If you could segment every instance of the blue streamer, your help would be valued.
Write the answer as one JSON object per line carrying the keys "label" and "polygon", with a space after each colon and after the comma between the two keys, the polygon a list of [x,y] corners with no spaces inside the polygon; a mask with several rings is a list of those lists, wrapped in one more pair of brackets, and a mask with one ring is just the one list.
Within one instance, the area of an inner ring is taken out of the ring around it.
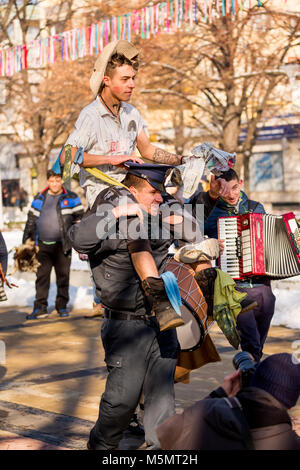
{"label": "blue streamer", "polygon": [[84,155],[83,154],[83,147],[79,147],[76,152],[75,156],[74,157],[74,164],[82,164],[83,162]]}
{"label": "blue streamer", "polygon": [[59,153],[58,157],[52,167],[52,170],[57,174],[62,174],[62,167],[60,163],[60,157],[62,152],[64,148],[64,145],[63,145]]}
{"label": "blue streamer", "polygon": [[165,287],[166,292],[172,306],[178,315],[182,316],[181,315],[180,307],[182,304],[181,298],[177,282],[177,280],[173,272],[169,271],[167,271],[160,276],[163,280]]}

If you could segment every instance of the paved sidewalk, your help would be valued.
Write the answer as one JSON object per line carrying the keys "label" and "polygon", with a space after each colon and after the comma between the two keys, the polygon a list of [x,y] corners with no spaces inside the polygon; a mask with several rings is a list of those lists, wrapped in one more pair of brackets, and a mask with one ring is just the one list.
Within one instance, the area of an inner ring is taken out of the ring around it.
{"label": "paved sidewalk", "polygon": [[[26,321],[25,317],[31,308],[0,308],[0,340],[5,346],[5,363],[0,363],[0,450],[85,450],[89,432],[98,416],[99,399],[104,390],[106,375],[103,350],[99,335],[102,320],[98,318],[84,318],[90,310],[72,311],[70,318],[60,319],[54,311],[47,319],[35,321]],[[229,344],[216,325],[212,328],[212,336],[223,362],[209,364],[192,373],[190,384],[176,384],[175,389],[177,412],[204,397],[221,383],[224,377],[233,372],[232,359],[236,352]],[[271,327],[264,351],[266,355],[281,352],[295,352],[295,346],[300,337],[300,330],[294,330],[281,327]],[[125,433],[120,445],[120,449],[131,449],[144,448],[143,439],[133,437]],[[291,413],[296,431],[300,434],[300,400]]]}
{"label": "paved sidewalk", "polygon": [[58,446],[51,445],[39,440],[28,438],[22,437],[17,434],[11,433],[7,431],[0,431],[0,450],[69,450],[69,449]]}

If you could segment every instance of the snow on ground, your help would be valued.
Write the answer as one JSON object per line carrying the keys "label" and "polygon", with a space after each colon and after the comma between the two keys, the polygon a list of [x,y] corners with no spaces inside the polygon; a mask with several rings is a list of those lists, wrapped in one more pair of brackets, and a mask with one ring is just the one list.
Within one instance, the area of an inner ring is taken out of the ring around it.
{"label": "snow on ground", "polygon": [[[280,281],[276,281],[276,287],[273,288],[274,295],[276,296],[275,313],[272,321],[272,325],[280,325],[295,329],[300,329],[300,276]],[[4,304],[8,306],[17,306],[22,307],[29,306],[33,306],[35,294],[35,288],[34,281],[29,282],[22,279],[14,279],[12,274],[8,279],[20,287],[6,290],[8,299]],[[92,306],[93,298],[92,288],[87,285],[75,286],[70,284],[70,299],[72,299],[69,305],[76,309],[85,308]],[[21,244],[22,236],[22,231],[12,231],[10,232],[2,232],[9,252],[14,246]],[[75,271],[88,271],[87,263],[79,260],[77,252],[73,252],[72,258],[71,269]],[[50,307],[55,305],[56,287],[55,283],[51,283],[48,302]],[[9,253],[9,267],[8,271],[11,271],[13,266],[13,253]]]}
{"label": "snow on ground", "polygon": [[[22,240],[23,232],[19,230],[16,230],[7,232],[3,231],[2,234],[5,240],[8,252],[9,252],[8,262],[9,268],[13,268],[13,256],[14,252],[13,248],[21,244]],[[71,270],[84,270],[88,271],[87,263],[80,260],[78,255],[73,249],[71,266]]]}
{"label": "snow on ground", "polygon": [[[17,306],[21,307],[28,306],[33,306],[35,295],[35,285],[34,281],[27,281],[23,279],[15,279],[12,273],[12,275],[8,277],[9,281],[19,286],[16,288],[11,289],[5,288],[8,300],[4,304],[8,306]],[[86,308],[92,307],[93,299],[93,295],[92,288],[87,285],[78,286],[70,285],[69,294],[71,300],[69,306],[75,309]],[[8,273],[12,272],[14,261],[13,262],[14,247],[20,245],[22,242],[23,231],[14,230],[16,231],[2,232],[9,253],[8,260]],[[71,266],[71,270],[78,271],[86,271],[86,276],[89,276],[87,262],[80,260],[78,255],[73,249]],[[54,307],[57,288],[55,283],[51,283],[48,300],[49,307]]]}
{"label": "snow on ground", "polygon": [[[8,280],[19,287],[10,289],[5,288],[5,290],[8,300],[0,304],[0,306],[13,306],[24,307],[28,306],[33,307],[33,303],[35,298],[35,285],[34,281],[27,281],[23,279],[16,279],[11,275]],[[67,307],[71,307],[75,309],[86,308],[92,308],[93,296],[92,287],[88,286],[79,286],[70,285],[69,290],[70,301]],[[48,298],[48,304],[50,308],[54,308],[57,289],[55,283],[51,283]]]}
{"label": "snow on ground", "polygon": [[296,283],[295,289],[276,288],[272,290],[276,298],[275,309],[275,313],[271,324],[275,326],[279,326],[280,325],[290,327],[288,328],[300,329],[300,284]]}

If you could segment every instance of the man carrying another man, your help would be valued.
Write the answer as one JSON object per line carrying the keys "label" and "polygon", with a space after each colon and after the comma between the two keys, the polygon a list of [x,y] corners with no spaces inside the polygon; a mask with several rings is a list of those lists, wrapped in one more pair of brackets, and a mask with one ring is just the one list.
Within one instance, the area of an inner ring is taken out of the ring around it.
{"label": "man carrying another man", "polygon": [[[160,189],[163,185],[166,170],[169,166],[155,165],[133,165],[123,183],[130,189],[111,187],[101,192],[97,199],[98,209],[70,229],[69,234],[73,247],[79,252],[88,253],[97,292],[105,308],[105,318],[101,329],[101,333],[108,373],[105,391],[101,399],[98,419],[90,434],[89,448],[97,450],[112,450],[117,448],[123,432],[128,426],[143,390],[145,411],[144,418],[145,438],[149,449],[156,449],[160,447],[155,431],[156,426],[166,418],[174,413],[174,374],[177,360],[178,346],[176,331],[172,329],[161,332],[157,317],[153,313],[153,306],[157,300],[149,288],[149,279],[140,280],[134,268],[129,254],[130,246],[138,244],[154,258],[156,273],[161,272],[171,241],[162,237],[150,240],[148,234],[148,225],[141,222],[148,216],[158,222],[159,206],[163,201]],[[133,235],[139,225],[146,232],[138,234],[136,240]],[[160,287],[163,281],[159,274],[153,281],[157,281]],[[167,298],[164,293],[162,301]]]}

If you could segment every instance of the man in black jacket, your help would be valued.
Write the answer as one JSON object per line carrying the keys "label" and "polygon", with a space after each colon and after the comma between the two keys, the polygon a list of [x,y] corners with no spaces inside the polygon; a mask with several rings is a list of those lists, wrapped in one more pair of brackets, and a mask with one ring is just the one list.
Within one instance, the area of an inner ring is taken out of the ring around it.
{"label": "man in black jacket", "polygon": [[[89,448],[97,450],[112,450],[116,448],[133,415],[143,389],[145,412],[144,417],[145,439],[149,449],[159,449],[159,444],[155,431],[156,426],[166,418],[174,413],[174,373],[177,361],[178,345],[176,332],[174,328],[161,332],[157,318],[157,310],[153,315],[153,305],[157,300],[151,288],[153,282],[160,289],[164,283],[160,274],[164,271],[163,266],[174,235],[168,233],[163,237],[159,211],[163,200],[160,188],[164,180],[166,168],[160,165],[138,165],[130,169],[124,183],[130,189],[111,187],[101,192],[97,199],[97,210],[69,229],[69,236],[76,251],[88,254],[98,295],[105,308],[105,318],[101,329],[101,333],[108,373],[105,391],[101,399],[98,419],[90,434]],[[139,249],[150,252],[155,262],[156,277],[141,280],[132,263],[130,253]],[[178,214],[171,211],[169,217],[173,232],[182,225],[181,207],[177,204]],[[164,300],[168,301],[164,289],[161,293]],[[151,235],[151,229],[157,232],[155,236]],[[194,230],[198,230],[197,223]]]}
{"label": "man in black jacket", "polygon": [[37,195],[34,199],[28,213],[28,217],[23,236],[23,244],[28,239],[35,240],[39,248],[37,255],[37,259],[40,265],[37,271],[36,286],[36,295],[33,312],[25,317],[30,320],[48,317],[47,306],[47,301],[50,284],[50,278],[52,267],[55,269],[57,286],[56,309],[61,317],[69,316],[66,308],[69,298],[69,280],[72,246],[67,236],[67,232],[71,225],[79,221],[83,214],[83,208],[80,198],[73,192],[67,190],[63,187],[61,175],[57,174],[52,170],[48,170],[47,175],[48,187]]}

